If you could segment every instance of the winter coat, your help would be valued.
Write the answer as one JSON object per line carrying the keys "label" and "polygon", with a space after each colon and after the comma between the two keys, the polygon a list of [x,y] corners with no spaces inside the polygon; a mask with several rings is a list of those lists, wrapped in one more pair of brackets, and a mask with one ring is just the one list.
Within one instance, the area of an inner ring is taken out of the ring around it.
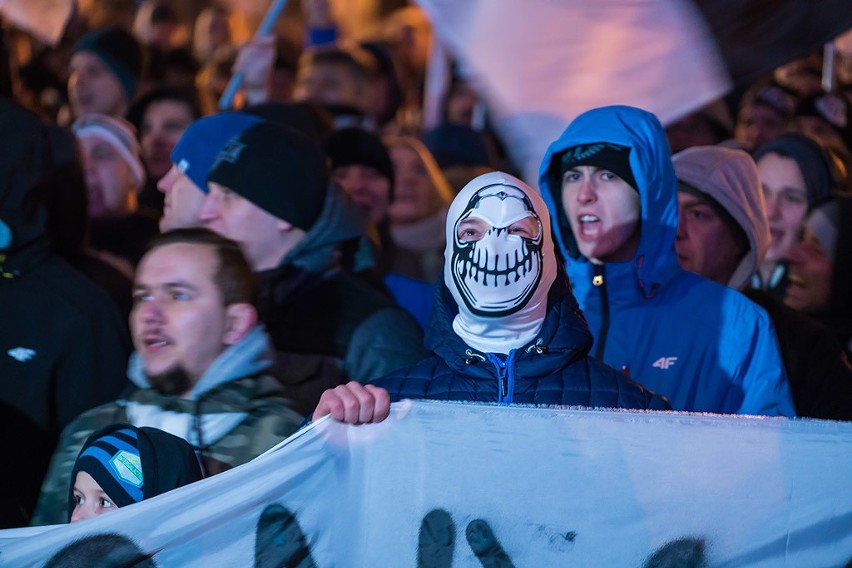
{"label": "winter coat", "polygon": [[[321,216],[299,244],[285,256],[280,266],[260,273],[261,289],[258,300],[258,311],[272,338],[275,349],[286,354],[312,355],[338,362],[343,371],[337,384],[347,378],[364,382],[421,359],[428,354],[423,347],[422,329],[410,315],[396,305],[393,299],[355,272],[372,265],[372,251],[357,218],[347,210],[339,191],[330,189]],[[326,376],[302,381],[301,388],[316,392],[307,385],[313,380],[331,386]],[[300,401],[300,407],[313,409],[318,401],[318,395],[314,400]]]}
{"label": "winter coat", "polygon": [[529,404],[641,409],[670,409],[665,400],[589,356],[592,338],[564,276],[557,278],[549,293],[547,315],[535,340],[523,348],[511,350],[507,355],[480,352],[470,347],[453,331],[452,323],[458,308],[445,284],[439,284],[426,344],[436,355],[413,366],[395,372],[370,383],[388,390],[393,402],[404,398]]}
{"label": "winter coat", "polygon": [[3,309],[0,327],[0,405],[3,409],[4,434],[0,440],[0,452],[8,456],[15,447],[25,446],[27,458],[15,468],[5,468],[0,496],[0,527],[26,523],[25,516],[32,508],[54,444],[62,428],[82,412],[119,396],[128,387],[123,371],[131,348],[127,327],[113,302],[103,291],[53,254],[47,237],[46,176],[50,158],[48,141],[38,117],[7,100],[0,100],[0,137],[4,137],[3,154],[0,158],[0,297]]}
{"label": "winter coat", "polygon": [[[678,220],[675,176],[664,132],[657,119],[651,114],[635,108],[615,106],[593,110],[578,117],[548,149],[540,170],[540,185],[543,197],[557,222],[556,235],[574,291],[596,341],[595,355],[614,368],[628,372],[642,385],[668,398],[674,410],[794,416],[793,404],[773,326],[765,311],[736,291],[680,269],[674,246]],[[641,200],[641,237],[634,258],[628,262],[595,264],[580,254],[563,207],[559,166],[562,152],[575,145],[607,142],[630,148],[630,164]]]}

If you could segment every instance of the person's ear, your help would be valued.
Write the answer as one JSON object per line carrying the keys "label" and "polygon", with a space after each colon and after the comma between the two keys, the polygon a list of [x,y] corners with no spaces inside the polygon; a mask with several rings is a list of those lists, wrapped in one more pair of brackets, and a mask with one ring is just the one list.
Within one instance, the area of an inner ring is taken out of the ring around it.
{"label": "person's ear", "polygon": [[279,231],[284,232],[288,232],[293,230],[294,226],[290,223],[286,221],[279,219],[277,219],[277,227]]}
{"label": "person's ear", "polygon": [[258,316],[256,308],[252,305],[247,303],[235,303],[226,307],[226,330],[222,341],[226,345],[234,345],[243,339],[258,321]]}

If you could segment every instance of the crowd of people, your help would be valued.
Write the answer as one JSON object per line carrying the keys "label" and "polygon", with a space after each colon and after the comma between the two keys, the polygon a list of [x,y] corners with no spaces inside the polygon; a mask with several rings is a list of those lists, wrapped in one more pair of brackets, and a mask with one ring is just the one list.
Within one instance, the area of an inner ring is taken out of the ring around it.
{"label": "crowd of people", "polygon": [[[311,421],[327,415],[351,424],[382,421],[393,402],[405,398],[852,420],[852,181],[852,61],[838,65],[838,92],[823,92],[819,56],[805,57],[758,81],[736,100],[721,99],[666,127],[646,110],[625,106],[593,108],[576,117],[546,151],[537,179],[524,182],[487,120],[488,106],[457,67],[443,102],[441,124],[427,129],[420,124],[430,27],[423,11],[407,2],[374,2],[374,13],[356,24],[331,0],[302,0],[287,8],[274,34],[249,40],[241,27],[246,16],[225,3],[95,0],[78,6],[58,46],[46,46],[25,31],[6,26],[7,90],[0,102],[0,136],[7,151],[0,167],[0,294],[5,310],[0,363],[3,453],[27,457],[6,472],[0,527],[81,521],[246,463]],[[232,74],[243,76],[243,88],[226,111],[216,107]]]}

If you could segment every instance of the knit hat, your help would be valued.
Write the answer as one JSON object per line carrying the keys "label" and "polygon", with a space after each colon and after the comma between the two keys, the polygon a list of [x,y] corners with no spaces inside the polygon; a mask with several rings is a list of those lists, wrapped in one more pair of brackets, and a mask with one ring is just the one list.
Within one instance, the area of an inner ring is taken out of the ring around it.
{"label": "knit hat", "polygon": [[804,134],[798,133],[787,133],[757,148],[752,156],[757,163],[763,156],[773,153],[783,157],[792,158],[798,166],[806,186],[806,196],[809,209],[827,197],[836,189],[837,181],[830,156],[816,140]]}
{"label": "knit hat", "polygon": [[69,520],[75,507],[74,488],[77,473],[83,471],[90,474],[114,504],[119,507],[130,505],[204,478],[192,446],[183,439],[158,429],[146,427],[138,428],[132,425],[119,423],[108,426],[92,434],[84,444],[72,470],[69,492]]}
{"label": "knit hat", "polygon": [[295,130],[284,126],[263,122],[250,127],[230,140],[220,152],[208,176],[208,182],[217,183],[230,189],[277,218],[288,222],[305,231],[309,231],[318,218],[323,207],[328,181],[328,170],[325,155],[317,143]]}
{"label": "knit hat", "polygon": [[128,100],[133,98],[142,70],[142,55],[140,47],[136,39],[129,33],[117,26],[111,26],[92,31],[83,36],[74,46],[73,53],[84,51],[94,53],[105,63],[121,83]]}
{"label": "knit hat", "polygon": [[369,166],[375,169],[391,183],[391,200],[393,196],[394,169],[387,149],[378,137],[359,127],[349,127],[333,131],[326,139],[324,147],[330,161],[330,166],[332,170],[338,167],[353,165]]}
{"label": "knit hat", "polygon": [[145,179],[144,170],[140,155],[140,147],[136,137],[136,131],[132,124],[121,118],[98,113],[90,113],[80,117],[72,124],[71,128],[76,137],[81,140],[90,137],[95,137],[104,141],[114,148],[129,166],[134,177],[134,188],[138,191],[144,183]]}
{"label": "knit hat", "polygon": [[256,116],[240,112],[224,112],[201,118],[190,124],[184,132],[172,151],[171,160],[202,192],[207,193],[207,177],[219,152],[229,140],[249,127],[263,121]]}
{"label": "knit hat", "polygon": [[575,146],[567,149],[561,156],[561,164],[560,177],[570,169],[580,166],[593,166],[607,170],[615,174],[632,187],[638,191],[638,187],[629,163],[630,148],[610,143],[597,143]]}
{"label": "knit hat", "polygon": [[[702,146],[687,149],[675,155],[672,160],[679,183],[678,191],[685,191],[700,198],[711,207],[728,227],[736,242],[745,253],[727,285],[735,289],[743,289],[756,271],[765,254],[771,240],[764,197],[761,190],[758,171],[752,158],[745,151],[717,146]],[[715,243],[707,243],[711,248]]]}

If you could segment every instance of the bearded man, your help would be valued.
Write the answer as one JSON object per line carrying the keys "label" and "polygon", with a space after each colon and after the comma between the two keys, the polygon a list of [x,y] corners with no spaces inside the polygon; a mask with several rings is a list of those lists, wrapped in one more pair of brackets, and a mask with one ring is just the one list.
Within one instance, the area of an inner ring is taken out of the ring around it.
{"label": "bearded man", "polygon": [[269,374],[275,356],[269,337],[259,323],[253,302],[257,282],[238,244],[204,229],[181,229],[157,236],[141,259],[135,275],[130,326],[135,351],[130,358],[127,375],[138,388],[126,397],[84,412],[64,430],[43,486],[33,524],[54,524],[68,521],[68,485],[78,452],[91,433],[113,423],[128,423],[138,427],[156,427],[188,441],[195,449],[206,476],[214,474],[250,461],[294,432],[303,420],[281,395],[281,384]]}

